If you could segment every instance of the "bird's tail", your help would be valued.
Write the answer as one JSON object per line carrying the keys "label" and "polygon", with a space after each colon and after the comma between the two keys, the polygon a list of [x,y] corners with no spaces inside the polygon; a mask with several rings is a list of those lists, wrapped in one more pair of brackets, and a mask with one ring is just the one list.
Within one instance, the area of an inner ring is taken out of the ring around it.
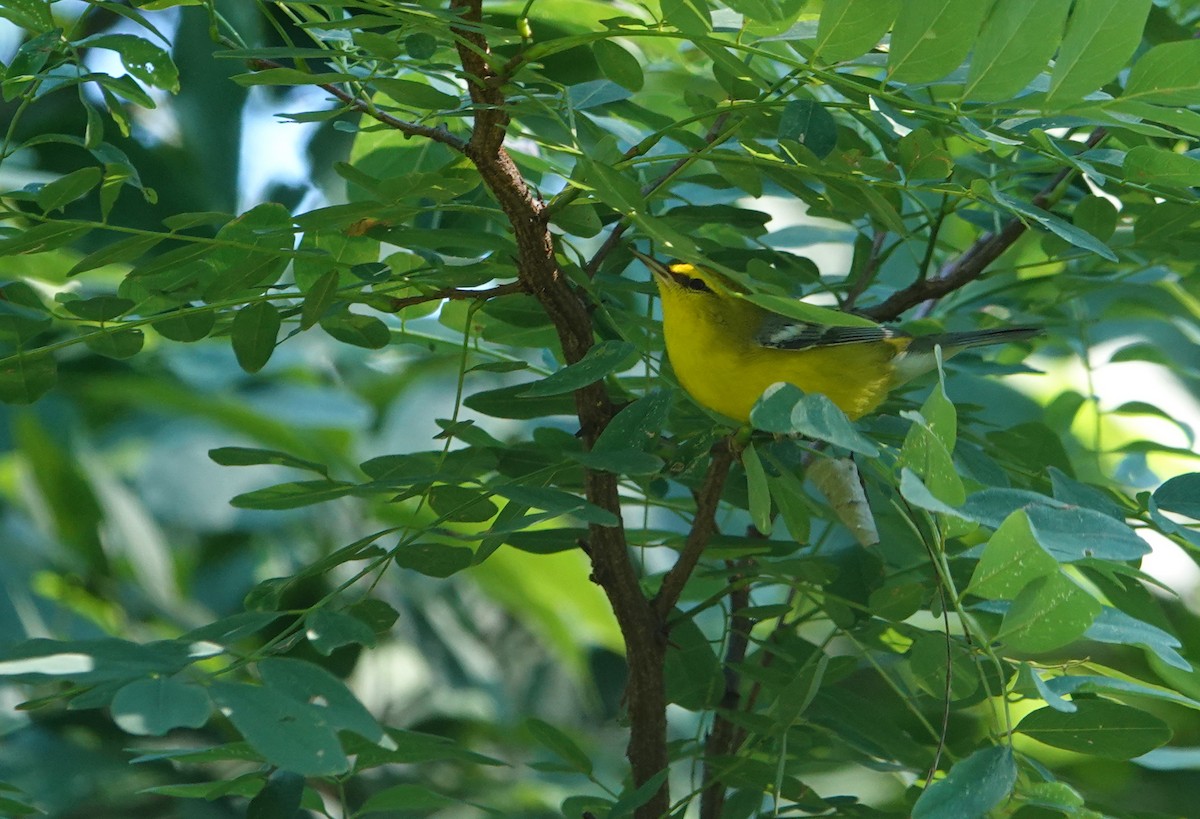
{"label": "bird's tail", "polygon": [[917,337],[908,348],[909,353],[928,353],[933,351],[935,345],[940,345],[947,355],[966,348],[1018,341],[1039,335],[1043,332],[1041,328],[1026,326],[1018,326],[975,331],[956,332]]}
{"label": "bird's tail", "polygon": [[943,358],[947,358],[966,348],[1018,341],[1038,335],[1043,331],[1039,328],[1026,326],[1000,328],[987,330],[945,333],[914,338],[902,354],[893,359],[892,385],[902,384],[915,377],[931,370],[936,366],[935,346],[941,346]]}

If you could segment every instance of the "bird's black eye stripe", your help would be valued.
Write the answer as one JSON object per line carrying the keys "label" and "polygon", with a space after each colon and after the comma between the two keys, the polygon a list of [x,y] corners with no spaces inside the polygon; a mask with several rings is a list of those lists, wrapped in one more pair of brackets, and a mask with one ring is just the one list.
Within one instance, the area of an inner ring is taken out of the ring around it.
{"label": "bird's black eye stripe", "polygon": [[712,292],[705,282],[701,279],[674,272],[670,274],[678,284],[687,289],[697,292]]}

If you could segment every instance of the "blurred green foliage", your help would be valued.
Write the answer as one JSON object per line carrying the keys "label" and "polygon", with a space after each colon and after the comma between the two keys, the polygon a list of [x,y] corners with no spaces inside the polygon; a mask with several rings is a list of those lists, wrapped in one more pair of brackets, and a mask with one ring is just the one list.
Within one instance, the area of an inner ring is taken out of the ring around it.
{"label": "blurred green foliage", "polygon": [[[663,777],[635,783],[626,762],[625,640],[589,563],[589,537],[620,520],[642,590],[652,596],[684,546],[713,447],[730,429],[675,389],[654,318],[653,289],[625,245],[715,265],[776,306],[795,296],[906,321],[912,331],[1039,324],[1042,339],[962,359],[893,398],[882,413],[852,425],[816,397],[780,391],[758,405],[755,433],[723,487],[716,531],[664,627],[673,814],[714,816],[1183,816],[1192,810],[1200,737],[1196,587],[1171,590],[1141,570],[1149,537],[1191,560],[1199,544],[1200,486],[1192,424],[1199,381],[1200,6],[1193,0],[845,0],[484,3],[482,25],[508,118],[506,147],[554,239],[555,263],[592,316],[595,346],[567,366],[552,318],[533,294],[512,224],[462,147],[480,115],[461,64],[459,16],[441,2],[9,1],[0,6],[14,45],[3,55],[0,162],[0,582],[0,814],[66,817],[186,816],[645,816]],[[580,435],[574,391],[600,381],[619,411],[590,449]],[[989,252],[987,268],[889,313],[889,296],[952,277]],[[619,475],[622,508],[603,508],[584,496],[589,474]]]}

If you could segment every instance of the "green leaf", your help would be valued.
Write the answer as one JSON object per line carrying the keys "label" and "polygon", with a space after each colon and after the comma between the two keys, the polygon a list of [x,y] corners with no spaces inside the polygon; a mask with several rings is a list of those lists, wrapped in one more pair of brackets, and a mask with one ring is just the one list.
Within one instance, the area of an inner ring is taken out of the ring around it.
{"label": "green leaf", "polygon": [[1200,105],[1200,39],[1159,44],[1144,54],[1133,67],[1121,99],[1125,100],[1139,98],[1145,102],[1171,106],[1183,106]]}
{"label": "green leaf", "polygon": [[960,518],[962,517],[961,512],[954,507],[939,499],[918,476],[906,467],[901,469],[901,478],[899,486],[901,496],[915,506],[928,511]]}
{"label": "green leaf", "polygon": [[306,229],[299,248],[305,254],[296,258],[293,268],[297,284],[308,294],[312,292],[318,281],[332,272],[344,269],[348,270],[356,265],[374,263],[379,260],[381,241],[366,235],[357,235],[357,231],[327,229]]}
{"label": "green leaf", "polygon": [[86,255],[68,270],[67,276],[71,277],[109,264],[116,264],[130,261],[139,257],[163,241],[164,237],[159,235],[146,236],[134,235],[111,243]]}
{"label": "green leaf", "polygon": [[1033,534],[1044,549],[1061,562],[1071,562],[1087,558],[1097,558],[1107,560],[1135,560],[1150,552],[1150,547],[1125,524],[1097,511],[1076,507],[1059,507],[1043,504],[1025,506]]}
{"label": "green leaf", "polygon": [[28,286],[22,282],[15,282],[0,288],[0,339],[13,342],[20,348],[51,327],[52,320],[39,299]]}
{"label": "green leaf", "polygon": [[600,435],[593,448],[593,453],[620,452],[631,448],[641,450],[661,434],[673,400],[673,394],[668,391],[659,390],[647,394],[620,410]]}
{"label": "green leaf", "polygon": [[470,549],[437,543],[403,544],[393,552],[393,562],[400,567],[410,569],[431,577],[445,578],[470,567],[474,561],[474,555]]}
{"label": "green leaf", "polygon": [[0,17],[4,17],[10,20],[18,26],[36,32],[47,30],[53,28],[53,19],[50,7],[41,0],[7,0],[0,8]]}
{"label": "green leaf", "polygon": [[257,448],[235,447],[222,447],[209,450],[208,455],[215,463],[225,466],[277,465],[312,471],[327,477],[328,467],[324,464],[302,459],[283,452]]}
{"label": "green leaf", "polygon": [[376,643],[375,632],[364,623],[353,616],[329,610],[325,608],[319,608],[309,613],[305,620],[305,636],[317,651],[326,656],[344,645],[359,644],[372,648]]}
{"label": "green leaf", "polygon": [[599,79],[573,85],[567,89],[567,101],[572,110],[583,110],[601,107],[616,102],[628,99],[632,96],[632,92],[618,84],[606,79]]}
{"label": "green leaf", "polygon": [[966,591],[990,599],[1013,599],[1029,582],[1058,571],[1058,562],[1040,546],[1033,534],[1026,514],[1018,509],[1009,515],[990,538],[976,567]]}
{"label": "green leaf", "polygon": [[355,816],[364,816],[369,814],[386,812],[393,816],[403,813],[421,812],[422,815],[431,815],[445,808],[459,804],[457,800],[447,797],[421,785],[411,784],[398,784],[383,789],[372,794],[355,813]]}
{"label": "green leaf", "polygon": [[785,19],[785,5],[776,0],[726,0],[725,5],[749,19],[764,24],[777,23]]}
{"label": "green leaf", "polygon": [[[289,657],[269,657],[259,661],[258,666],[265,688],[299,702],[315,704],[334,729],[352,731],[373,742],[383,739],[383,730],[369,711],[351,692],[344,681],[320,666],[308,661]],[[306,629],[312,631],[314,611],[306,620]],[[360,624],[370,630],[362,621],[347,615],[339,615]],[[327,628],[326,635],[333,633]],[[355,638],[352,642],[363,642]],[[319,627],[326,628],[322,622]],[[375,645],[371,642],[363,645]]]}
{"label": "green leaf", "polygon": [[155,319],[153,326],[157,332],[167,339],[184,343],[197,341],[207,337],[215,327],[216,319],[215,311],[210,309],[185,309],[177,315],[168,314]]}
{"label": "green leaf", "polygon": [[982,819],[995,807],[1009,797],[1016,783],[1018,772],[1011,747],[1004,745],[981,749],[955,764],[945,778],[928,786],[913,807],[912,819]]}
{"label": "green leaf", "polygon": [[532,508],[537,508],[556,515],[573,515],[584,521],[604,526],[616,526],[620,521],[613,513],[599,507],[578,496],[554,488],[533,486],[521,484],[498,484],[488,487],[496,494]]}
{"label": "green leaf", "polygon": [[559,370],[542,380],[529,385],[522,394],[526,397],[542,397],[573,392],[597,381],[622,368],[636,352],[636,348],[628,342],[616,340],[605,340],[591,347],[582,359]]}
{"label": "green leaf", "polygon": [[348,772],[350,764],[322,708],[287,697],[281,697],[270,688],[239,683],[215,682],[210,688],[213,699],[250,745],[270,763],[305,776],[327,776]]}
{"label": "green leaf", "polygon": [[697,36],[705,35],[713,28],[707,2],[703,0],[660,0],[661,10],[664,21],[686,35]]}
{"label": "green leaf", "polygon": [[139,329],[117,329],[89,328],[92,332],[85,333],[83,340],[88,348],[104,356],[118,360],[130,358],[140,352],[144,343],[144,333]]}
{"label": "green leaf", "polygon": [[1113,204],[1103,197],[1091,195],[1082,198],[1076,205],[1072,215],[1072,220],[1074,225],[1086,231],[1101,241],[1107,241],[1114,234],[1117,224],[1119,213]]}
{"label": "green leaf", "polygon": [[813,56],[827,62],[837,62],[858,57],[876,46],[895,20],[901,5],[900,0],[825,0],[821,10]]}
{"label": "green leaf", "polygon": [[526,397],[525,392],[530,388],[527,383],[469,394],[462,402],[467,408],[492,417],[511,419],[530,419],[556,415],[575,415],[576,409],[573,396],[566,394],[537,397]]}
{"label": "green leaf", "polygon": [[[901,451],[900,463],[911,468],[936,499],[952,507],[961,506],[966,498],[965,489],[951,454],[955,442],[957,421],[953,405],[948,401],[940,385],[933,390],[920,415],[904,412],[903,417],[913,420]],[[936,426],[922,417],[926,410],[937,418]],[[960,513],[955,512],[955,517],[962,517]]]}
{"label": "green leaf", "polygon": [[201,641],[212,642],[222,646],[229,646],[258,633],[272,624],[283,615],[275,612],[258,612],[244,611],[214,621],[185,633],[180,639],[189,644]]}
{"label": "green leaf", "polygon": [[639,60],[622,46],[609,39],[602,39],[595,42],[592,47],[601,70],[608,79],[631,92],[639,91],[644,86],[644,74]]}
{"label": "green leaf", "polygon": [[1190,672],[1192,668],[1191,664],[1178,653],[1181,643],[1179,639],[1162,629],[1133,617],[1120,610],[1105,606],[1085,635],[1088,639],[1109,644],[1139,646],[1151,651],[1166,664],[1179,669]]}
{"label": "green leaf", "polygon": [[811,519],[806,496],[801,481],[793,474],[781,470],[781,474],[774,476],[768,476],[768,480],[771,497],[779,511],[789,535],[797,543],[805,543],[809,537],[811,526]]}
{"label": "green leaf", "polygon": [[1043,708],[1026,715],[1017,726],[1015,730],[1053,747],[1108,759],[1132,759],[1169,742],[1172,730],[1159,718],[1136,708],[1101,699],[1082,699],[1074,701],[1078,709],[1072,713],[1064,713],[1051,708]]}
{"label": "green leaf", "polygon": [[796,299],[776,295],[752,293],[738,296],[750,302],[773,312],[807,322],[828,325],[878,328],[878,323],[864,317],[830,308],[812,304]]}
{"label": "green leaf", "polygon": [[366,623],[375,633],[377,637],[382,637],[387,635],[399,617],[399,612],[384,601],[374,598],[366,598],[352,605],[348,611],[356,618]]}
{"label": "green leaf", "polygon": [[270,777],[263,787],[251,800],[246,809],[246,819],[294,819],[299,814],[306,781],[304,777],[291,771],[277,770]]}
{"label": "green leaf", "polygon": [[1166,481],[1155,490],[1151,497],[1159,510],[1177,513],[1200,521],[1200,473],[1194,472],[1176,476]]}
{"label": "green leaf", "polygon": [[90,232],[91,225],[55,221],[41,224],[19,232],[7,238],[0,239],[0,256],[42,253],[74,242]]}
{"label": "green leaf", "polygon": [[131,75],[152,86],[174,93],[179,92],[179,72],[169,54],[160,47],[138,36],[126,34],[99,34],[80,41],[76,45],[110,49],[117,52],[124,67]]}
{"label": "green leaf", "polygon": [[135,306],[132,300],[105,295],[65,302],[62,306],[70,313],[86,320],[99,322],[113,319],[125,314]]}
{"label": "green leaf", "polygon": [[[30,805],[5,796],[0,796],[0,813],[6,816],[14,817],[38,815],[45,815],[44,811]],[[6,16],[10,13],[3,9],[0,9],[0,16]]]}
{"label": "green leaf", "polygon": [[898,143],[900,163],[904,170],[906,179],[911,182],[928,180],[933,181],[940,181],[949,177],[953,170],[953,159],[950,153],[938,144],[927,129],[919,128],[903,136]]}
{"label": "green leaf", "polygon": [[[1054,696],[1110,692],[1152,698],[1183,705],[1194,710],[1200,710],[1200,702],[1167,688],[1121,677],[1094,675],[1084,675],[1064,674],[1044,681],[1044,686]],[[1059,710],[1075,711],[1075,708]]]}
{"label": "green leaf", "polygon": [[279,510],[298,508],[342,497],[355,492],[358,488],[355,484],[324,480],[307,481],[284,483],[235,496],[230,502],[235,507],[248,509]]}
{"label": "green leaf", "polygon": [[586,452],[564,452],[564,456],[590,469],[609,472],[620,475],[652,475],[657,473],[663,468],[663,461],[658,457],[638,450],[626,449],[615,449],[611,450]]}
{"label": "green leaf", "polygon": [[[1067,713],[1071,713],[1077,710],[1077,706],[1072,702],[1065,699],[1047,686],[1040,673],[1027,663],[1022,662],[1020,667],[1017,688],[1023,694],[1043,699],[1050,708]],[[1032,694],[1028,690],[1029,684],[1034,688]]]}
{"label": "green leaf", "polygon": [[177,727],[201,728],[207,722],[211,711],[210,699],[201,688],[164,677],[137,680],[122,687],[113,698],[111,708],[114,721],[120,728],[128,733],[141,736],[162,736]]}
{"label": "green leaf", "polygon": [[304,330],[313,326],[322,319],[334,302],[340,281],[340,275],[337,270],[328,270],[317,278],[307,289],[301,309],[300,329]]}
{"label": "green leaf", "polygon": [[618,170],[600,162],[581,157],[577,165],[580,179],[595,191],[600,200],[622,214],[631,217],[638,211],[643,209],[643,201],[640,187],[636,181]]}
{"label": "green leaf", "polygon": [[802,144],[819,158],[823,159],[833,151],[837,142],[837,125],[831,114],[820,104],[809,100],[792,100],[785,105],[780,116],[778,136],[779,140],[793,140]]}
{"label": "green leaf", "polygon": [[361,79],[353,75],[337,72],[312,73],[286,67],[278,67],[232,76],[232,80],[239,85],[244,86],[266,85],[285,86],[317,85],[357,81]]}
{"label": "green leaf", "polygon": [[751,411],[751,422],[758,429],[778,434],[797,434],[817,440],[821,440],[870,457],[877,457],[878,449],[855,429],[849,420],[826,396],[818,394],[805,394],[798,388],[788,383],[777,383],[767,389]]}
{"label": "green leaf", "polygon": [[970,67],[962,98],[982,101],[993,101],[1011,98],[1044,70],[1061,40],[1071,0],[1004,0],[994,3],[972,52]]}
{"label": "green leaf", "polygon": [[22,43],[10,60],[6,71],[2,74],[6,80],[3,84],[3,100],[8,102],[25,92],[30,86],[34,78],[40,74],[52,56],[58,56],[66,45],[61,28],[52,28],[28,39]]}
{"label": "green leaf", "polygon": [[193,661],[188,644],[175,641],[161,641],[143,644],[112,638],[73,641],[36,638],[7,648],[0,652],[0,677],[9,677],[20,682],[45,682],[47,678],[57,680],[70,680],[76,683],[92,683],[138,679],[157,674],[172,675]]}
{"label": "green leaf", "polygon": [[940,79],[961,65],[979,32],[984,16],[991,4],[990,0],[906,0],[894,27],[888,58],[889,79],[906,83],[921,83]]}
{"label": "green leaf", "polygon": [[[531,529],[510,532],[503,541],[517,549],[535,554],[552,554],[579,548],[580,543],[587,539],[588,529],[581,527],[573,528]],[[518,504],[510,504],[514,508],[518,508]]]}
{"label": "green leaf", "polygon": [[603,229],[603,225],[595,205],[585,202],[581,203],[573,203],[555,212],[552,218],[552,223],[571,235],[587,238],[594,237]]}
{"label": "green leaf", "polygon": [[1083,636],[1102,609],[1101,604],[1064,574],[1055,573],[1037,578],[1028,583],[1016,597],[1004,618],[996,637],[1016,651],[1034,653],[1047,652],[1067,644]]}
{"label": "green leaf", "polygon": [[44,353],[21,354],[14,354],[0,364],[0,401],[13,404],[31,404],[51,389],[57,381],[57,369],[55,361],[51,355]]}
{"label": "green leaf", "polygon": [[537,742],[549,750],[569,765],[572,770],[588,775],[592,774],[593,768],[591,760],[588,756],[574,741],[558,728],[544,721],[530,717],[524,723],[526,729]]}
{"label": "green leaf", "polygon": [[1075,246],[1097,254],[1110,261],[1117,262],[1117,257],[1110,248],[1091,234],[1077,227],[1049,212],[1006,195],[995,189],[993,195],[997,203],[1021,217],[1030,220]]}
{"label": "green leaf", "polygon": [[225,223],[218,232],[214,246],[208,247],[201,245],[200,274],[204,300],[211,302],[239,297],[261,296],[263,288],[276,282],[288,264],[293,253],[294,235],[293,220],[288,210],[278,203],[263,203]]}
{"label": "green leaf", "polygon": [[383,78],[375,78],[372,83],[398,104],[420,109],[441,110],[458,108],[460,102],[458,97],[438,90],[427,84],[411,80]]}
{"label": "green leaf", "polygon": [[945,634],[924,633],[916,638],[909,655],[911,670],[919,686],[932,696],[940,700],[945,699],[948,654],[949,652],[950,696],[952,701],[959,700],[972,696],[979,688],[980,676],[976,658],[967,646]]}
{"label": "green leaf", "polygon": [[429,506],[443,518],[447,520],[465,522],[485,522],[490,520],[498,513],[498,507],[481,490],[449,484],[438,484],[429,491],[428,498]]}
{"label": "green leaf", "polygon": [[1138,145],[1126,154],[1123,166],[1129,180],[1143,184],[1185,188],[1200,185],[1200,159],[1147,145]]}
{"label": "green leaf", "polygon": [[770,490],[766,473],[756,450],[752,444],[745,448],[740,456],[746,477],[751,521],[760,534],[770,536],[773,519]]}
{"label": "green leaf", "polygon": [[1046,99],[1046,106],[1061,106],[1079,99],[1111,80],[1126,64],[1140,43],[1144,26],[1153,0],[1076,0],[1054,66]]}
{"label": "green leaf", "polygon": [[661,770],[635,789],[631,782],[622,793],[617,801],[611,805],[608,816],[616,817],[633,815],[635,809],[647,803],[662,787],[667,778],[669,771]]}
{"label": "green leaf", "polygon": [[407,36],[404,41],[404,46],[408,56],[415,60],[428,60],[436,53],[437,41],[433,35],[425,32],[416,32]]}
{"label": "green leaf", "polygon": [[238,311],[233,320],[231,330],[231,339],[234,352],[239,364],[246,372],[253,373],[258,372],[269,360],[274,350],[281,325],[281,318],[278,309],[269,302],[263,301],[250,304]]}
{"label": "green leaf", "polygon": [[43,186],[37,195],[37,203],[44,213],[60,209],[91,191],[102,180],[102,170],[97,167],[86,167],[67,174]]}
{"label": "green leaf", "polygon": [[387,346],[391,339],[391,331],[382,320],[374,316],[355,313],[346,309],[322,318],[319,323],[322,329],[332,337],[344,343],[368,349],[381,349]]}

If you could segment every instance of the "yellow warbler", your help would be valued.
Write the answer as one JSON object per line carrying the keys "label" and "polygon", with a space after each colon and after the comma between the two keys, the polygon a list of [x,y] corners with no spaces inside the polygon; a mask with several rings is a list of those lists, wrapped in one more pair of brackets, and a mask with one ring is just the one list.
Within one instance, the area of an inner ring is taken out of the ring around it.
{"label": "yellow warbler", "polygon": [[822,393],[851,418],[858,418],[878,407],[891,389],[935,367],[934,346],[941,346],[946,358],[965,348],[1025,339],[1040,332],[1036,328],[1016,327],[915,337],[883,326],[849,326],[813,324],[775,313],[743,298],[744,291],[724,276],[689,263],[662,263],[646,255],[632,251],[652,271],[661,296],[664,334],[668,356],[680,383],[699,404],[741,422],[748,422],[751,409],[768,385],[787,381],[807,393]]}

